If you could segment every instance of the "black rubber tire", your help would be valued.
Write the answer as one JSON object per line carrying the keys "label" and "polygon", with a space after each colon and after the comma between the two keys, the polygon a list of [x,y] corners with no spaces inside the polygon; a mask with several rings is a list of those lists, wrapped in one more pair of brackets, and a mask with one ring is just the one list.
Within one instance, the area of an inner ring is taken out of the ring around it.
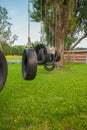
{"label": "black rubber tire", "polygon": [[55,54],[53,54],[51,53],[49,58],[47,62],[48,65],[54,64],[54,62],[59,62],[61,59],[61,57],[58,51],[55,51]]}
{"label": "black rubber tire", "polygon": [[[44,44],[38,44],[35,48],[35,52],[36,50],[38,64],[42,64],[46,63],[50,55],[50,51],[48,47]],[[41,53],[42,56],[40,56]]]}
{"label": "black rubber tire", "polygon": [[0,92],[2,90],[5,84],[7,77],[8,71],[8,67],[6,59],[2,51],[0,49]]}
{"label": "black rubber tire", "polygon": [[53,54],[51,53],[49,58],[46,63],[46,65],[51,66],[53,63],[54,65],[55,59],[54,61],[55,58]]}
{"label": "black rubber tire", "polygon": [[52,64],[46,64],[48,63],[44,64],[44,66],[45,70],[49,71],[53,71],[55,68],[55,64],[54,63]]}
{"label": "black rubber tire", "polygon": [[44,63],[45,61],[44,49],[42,47],[38,52],[37,57],[38,61],[38,65],[39,63],[40,65]]}
{"label": "black rubber tire", "polygon": [[26,48],[23,53],[22,60],[22,74],[24,79],[27,80],[32,80],[36,77],[37,69],[37,56],[35,50],[31,48],[29,49],[30,48]]}

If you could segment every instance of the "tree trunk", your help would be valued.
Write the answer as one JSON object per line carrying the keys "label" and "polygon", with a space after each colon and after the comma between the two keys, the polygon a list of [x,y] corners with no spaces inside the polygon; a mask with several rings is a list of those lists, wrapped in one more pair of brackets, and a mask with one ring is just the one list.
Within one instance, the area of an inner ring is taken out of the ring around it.
{"label": "tree trunk", "polygon": [[61,34],[62,30],[62,25],[61,12],[60,14],[61,10],[56,0],[55,1],[55,50],[59,51],[61,58],[61,60],[57,63],[57,67],[63,67],[64,65],[64,53],[63,55],[64,51],[64,36],[63,38]]}
{"label": "tree trunk", "polygon": [[71,18],[72,13],[71,15],[72,9],[72,0],[68,0],[66,8],[65,7],[64,5],[61,10],[61,6],[59,5],[57,0],[55,0],[55,5],[54,3],[55,7],[55,49],[59,51],[61,58],[61,60],[57,63],[57,67],[63,67],[64,65],[64,43],[66,35],[68,31],[69,26]]}
{"label": "tree trunk", "polygon": [[[58,38],[57,36],[56,41],[55,48],[58,52],[59,51],[61,58],[61,60],[57,63],[57,67],[64,67],[64,39]],[[58,45],[58,43],[59,43],[59,44]]]}

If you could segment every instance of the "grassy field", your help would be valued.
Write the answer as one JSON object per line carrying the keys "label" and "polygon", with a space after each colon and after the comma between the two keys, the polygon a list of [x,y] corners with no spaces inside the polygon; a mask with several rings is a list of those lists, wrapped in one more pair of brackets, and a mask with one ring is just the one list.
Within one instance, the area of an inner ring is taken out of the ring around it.
{"label": "grassy field", "polygon": [[63,69],[58,69],[51,72],[48,72],[44,70],[43,66],[39,66],[38,69],[36,78],[32,81],[24,81],[22,77],[21,70],[21,65],[19,64],[9,64],[8,77],[6,84],[3,90],[0,94],[0,130],[87,130],[87,65],[79,65],[81,64],[73,65],[69,65],[67,66]]}

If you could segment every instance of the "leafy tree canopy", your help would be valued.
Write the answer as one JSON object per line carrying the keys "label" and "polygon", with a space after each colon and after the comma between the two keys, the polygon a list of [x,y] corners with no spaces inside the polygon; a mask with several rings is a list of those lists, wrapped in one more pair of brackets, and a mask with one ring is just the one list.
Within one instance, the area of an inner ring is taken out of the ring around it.
{"label": "leafy tree canopy", "polygon": [[[68,5],[68,0],[67,1],[65,0],[54,0],[54,1],[52,0],[32,0],[33,10],[32,14],[31,12],[31,17],[34,21],[39,22],[42,20],[43,21],[45,26],[44,27],[44,33],[46,33],[46,39],[50,45],[52,41],[52,38],[54,41],[54,36],[53,31],[50,30],[53,30],[55,26],[55,22],[53,21],[56,21],[55,12],[55,2],[57,3],[57,16],[63,20],[61,20],[62,28],[64,23],[65,24],[66,24],[66,20],[67,21],[65,17],[66,17],[68,12],[67,13]],[[66,50],[72,48],[74,48],[83,38],[87,37],[87,0],[72,0],[71,2],[72,6],[71,13],[72,18],[70,19],[70,23],[68,29],[65,40],[65,48]],[[80,39],[78,39],[78,35],[81,34]],[[60,33],[62,34],[63,29],[62,29]],[[58,29],[59,31],[59,28]],[[74,43],[76,44],[73,44]]]}
{"label": "leafy tree canopy", "polygon": [[10,45],[14,44],[14,41],[17,40],[18,37],[16,35],[12,35],[11,30],[11,26],[13,25],[9,22],[10,18],[8,16],[8,12],[6,8],[5,10],[5,8],[0,6],[0,45],[2,45],[3,41],[5,43],[6,42]]}

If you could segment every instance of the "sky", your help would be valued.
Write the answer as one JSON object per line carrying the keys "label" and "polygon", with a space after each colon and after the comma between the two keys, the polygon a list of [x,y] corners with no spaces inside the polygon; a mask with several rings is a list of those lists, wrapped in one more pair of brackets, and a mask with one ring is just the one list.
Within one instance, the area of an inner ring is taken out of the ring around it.
{"label": "sky", "polygon": [[[12,18],[8,21],[13,24],[11,28],[12,34],[15,35],[15,33],[18,37],[18,40],[14,43],[17,45],[23,45],[27,43],[28,39],[28,0],[0,0],[0,6],[5,7],[7,9],[9,18]],[[30,23],[30,37],[32,42],[39,40],[40,42],[40,32],[41,28],[40,25],[41,27],[40,23],[32,22],[34,23]]]}
{"label": "sky", "polygon": [[[15,43],[15,45],[23,45],[27,43],[28,39],[28,0],[0,0],[0,6],[5,7],[7,9],[9,18],[11,18],[9,22],[13,24],[13,26],[11,28],[12,34],[15,35],[15,33],[18,37],[18,39]],[[31,23],[30,24],[30,37],[32,42],[36,41],[40,41],[40,36],[41,24],[39,23],[33,22]],[[77,47],[86,47],[87,49],[87,38],[82,41],[80,43]]]}

